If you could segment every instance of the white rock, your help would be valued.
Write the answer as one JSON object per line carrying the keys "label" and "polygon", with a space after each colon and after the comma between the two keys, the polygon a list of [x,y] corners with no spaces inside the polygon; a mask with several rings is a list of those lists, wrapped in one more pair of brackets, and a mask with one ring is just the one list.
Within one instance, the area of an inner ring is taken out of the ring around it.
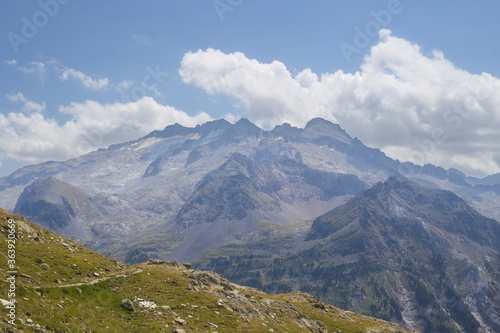
{"label": "white rock", "polygon": [[139,306],[142,307],[150,309],[154,309],[154,308],[158,307],[158,305],[151,301],[142,300],[138,302]]}

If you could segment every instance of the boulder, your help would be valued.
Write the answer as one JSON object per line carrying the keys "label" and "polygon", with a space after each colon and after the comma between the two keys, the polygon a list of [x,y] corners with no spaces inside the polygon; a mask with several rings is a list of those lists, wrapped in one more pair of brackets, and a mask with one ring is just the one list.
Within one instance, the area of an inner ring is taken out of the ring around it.
{"label": "boulder", "polygon": [[135,312],[135,308],[132,301],[129,299],[125,299],[121,301],[121,306],[124,310],[132,312]]}

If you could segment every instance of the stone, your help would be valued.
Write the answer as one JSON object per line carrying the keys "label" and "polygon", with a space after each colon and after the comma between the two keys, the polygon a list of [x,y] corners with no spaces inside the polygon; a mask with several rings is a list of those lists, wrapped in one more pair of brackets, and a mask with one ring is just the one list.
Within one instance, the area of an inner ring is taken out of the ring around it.
{"label": "stone", "polygon": [[122,301],[121,306],[124,310],[132,312],[135,312],[135,308],[132,301],[129,299],[125,299],[123,300]]}
{"label": "stone", "polygon": [[146,264],[149,265],[161,265],[166,264],[166,261],[160,260],[148,259],[150,260],[147,260]]}
{"label": "stone", "polygon": [[183,319],[179,318],[177,318],[174,320],[176,324],[184,326],[187,325],[187,321]]}
{"label": "stone", "polygon": [[140,299],[139,302],[139,306],[142,307],[150,309],[154,309],[154,308],[158,307],[158,305],[151,301],[144,300]]}

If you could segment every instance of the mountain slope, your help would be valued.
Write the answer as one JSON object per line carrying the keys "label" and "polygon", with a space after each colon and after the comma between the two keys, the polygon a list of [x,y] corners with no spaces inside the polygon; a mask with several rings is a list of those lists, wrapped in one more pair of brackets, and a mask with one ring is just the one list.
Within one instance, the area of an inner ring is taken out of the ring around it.
{"label": "mountain slope", "polygon": [[[12,210],[24,190],[37,180],[52,177],[86,192],[89,210],[75,210],[70,206],[58,204],[57,213],[80,227],[67,228],[65,235],[107,255],[131,262],[142,261],[146,258],[194,259],[205,251],[227,242],[233,243],[268,232],[270,225],[288,228],[287,233],[301,235],[313,219],[325,213],[366,188],[393,175],[406,175],[422,185],[454,191],[486,216],[500,218],[500,193],[494,176],[483,181],[469,178],[457,170],[447,170],[431,165],[419,166],[391,159],[379,150],[368,147],[356,138],[352,138],[338,125],[316,117],[302,129],[283,124],[270,131],[262,130],[244,118],[233,124],[222,119],[191,128],[175,124],[133,141],[115,145],[63,162],[51,162],[25,167],[6,177],[0,178],[0,205]],[[54,195],[45,190],[45,196],[58,196],[56,187],[46,187],[55,191]],[[63,233],[55,224],[48,227]],[[29,212],[36,222],[36,212]]]}
{"label": "mountain slope", "polygon": [[[182,207],[175,218],[172,233],[181,234],[189,239],[173,251],[169,256],[183,260],[191,260],[199,256],[206,250],[223,243],[239,241],[249,236],[256,237],[266,224],[271,222],[287,225],[292,221],[299,219],[311,219],[329,208],[336,206],[339,197],[351,196],[366,188],[366,184],[353,175],[338,174],[311,169],[303,163],[300,153],[287,145],[282,145],[279,151],[271,151],[275,146],[268,146],[263,141],[257,150],[249,157],[236,153],[230,156],[227,162],[216,170],[206,175]],[[300,212],[288,207],[301,207]]]}
{"label": "mountain slope", "polygon": [[247,251],[237,256],[229,247],[226,253],[234,253],[231,257],[224,256],[224,250],[207,254],[200,266],[218,271],[236,282],[261,288],[269,292],[286,292],[297,290],[309,292],[332,304],[401,323],[409,328],[425,332],[475,332],[500,331],[500,320],[496,315],[500,310],[500,223],[479,214],[461,199],[451,192],[423,187],[400,177],[391,177],[387,182],[379,183],[355,196],[352,200],[316,219],[305,239],[308,248],[298,253],[278,256],[264,255],[251,256]]}
{"label": "mountain slope", "polygon": [[[7,248],[8,234],[15,234],[15,267],[16,273],[12,284],[0,283],[1,316],[0,327],[1,332],[21,331],[26,332],[177,332],[200,331],[238,332],[338,332],[407,332],[396,325],[332,307],[307,294],[269,295],[254,289],[235,285],[215,273],[198,271],[177,262],[150,261],[138,265],[130,266],[104,257],[71,241],[0,209],[0,247]],[[15,329],[10,323],[9,313],[15,315]],[[14,309],[8,302],[13,299],[17,300]],[[8,295],[8,288],[15,294],[14,298]],[[7,267],[2,264],[2,272],[6,274]]]}

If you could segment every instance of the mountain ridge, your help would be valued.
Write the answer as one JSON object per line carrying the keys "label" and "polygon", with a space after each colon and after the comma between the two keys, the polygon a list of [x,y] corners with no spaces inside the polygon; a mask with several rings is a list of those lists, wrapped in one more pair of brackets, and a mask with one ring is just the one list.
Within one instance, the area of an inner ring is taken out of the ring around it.
{"label": "mountain ridge", "polygon": [[[271,252],[250,256],[252,245],[241,245],[240,253],[229,247],[207,253],[205,259],[197,262],[197,267],[216,270],[235,281],[271,292],[286,292],[301,290],[312,293],[329,303],[398,322],[408,328],[428,332],[483,332],[500,330],[500,322],[494,314],[500,312],[500,250],[500,223],[479,214],[452,192],[424,187],[399,176],[394,176],[356,195],[348,202],[315,219],[308,234],[304,235],[307,246],[302,251],[275,255]],[[297,243],[301,239],[291,239]]]}

